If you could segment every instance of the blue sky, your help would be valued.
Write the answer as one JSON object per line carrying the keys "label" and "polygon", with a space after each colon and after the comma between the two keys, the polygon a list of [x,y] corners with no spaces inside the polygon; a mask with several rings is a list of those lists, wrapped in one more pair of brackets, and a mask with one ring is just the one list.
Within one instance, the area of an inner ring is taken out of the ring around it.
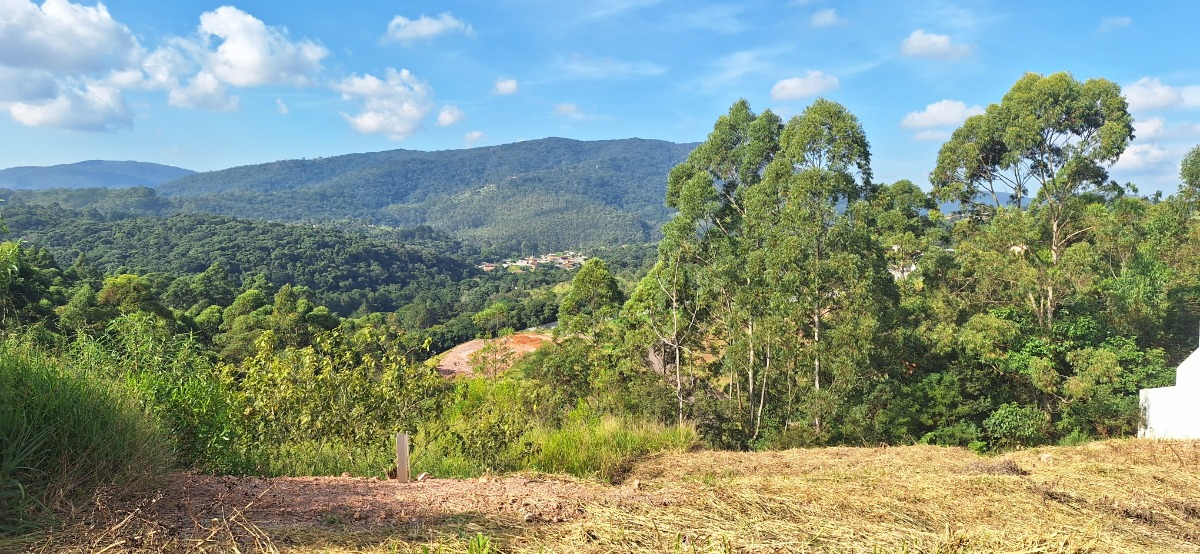
{"label": "blue sky", "polygon": [[1143,192],[1177,190],[1179,159],[1200,140],[1200,37],[1194,30],[1200,4],[1192,1],[1121,2],[991,1],[795,1],[689,2],[661,0],[434,2],[285,2],[249,0],[234,3],[121,0],[95,2],[0,0],[0,168],[102,159],[150,161],[204,171],[284,159],[395,149],[444,150],[557,136],[586,140],[638,137],[684,142],[704,140],[715,119],[740,97],[789,118],[820,96],[842,103],[860,119],[871,142],[876,179],[888,182],[906,178],[925,186],[939,146],[965,117],[998,100],[1023,73],[1069,71],[1080,79],[1102,77],[1122,85],[1136,119],[1137,138],[1111,172],[1118,181],[1134,181]]}

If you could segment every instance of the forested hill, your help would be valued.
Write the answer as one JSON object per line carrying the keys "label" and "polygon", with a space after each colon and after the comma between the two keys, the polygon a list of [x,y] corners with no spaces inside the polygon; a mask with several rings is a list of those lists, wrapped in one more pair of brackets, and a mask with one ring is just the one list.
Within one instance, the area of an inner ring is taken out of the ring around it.
{"label": "forested hill", "polygon": [[420,248],[369,239],[329,228],[260,222],[208,214],[182,214],[169,217],[138,217],[107,221],[94,210],[84,211],[32,206],[7,209],[4,215],[12,238],[19,238],[34,247],[45,247],[65,266],[84,254],[87,262],[106,273],[131,272],[143,274],[157,272],[174,276],[200,273],[217,261],[239,282],[261,274],[275,286],[287,283],[311,287],[320,303],[345,316],[357,310],[392,311],[409,302],[419,291],[440,287],[478,273],[464,262]]}
{"label": "forested hill", "polygon": [[587,141],[551,138],[497,146],[433,152],[398,150],[314,159],[282,161],[189,175],[157,188],[180,211],[217,213],[244,217],[307,222],[348,221],[399,227],[426,225],[506,251],[526,252],[653,241],[670,212],[664,205],[666,177],[672,167],[683,160],[695,145],[638,139]]}
{"label": "forested hill", "polygon": [[9,168],[0,170],[0,187],[19,189],[75,188],[108,188],[141,186],[152,187],[194,173],[193,171],[172,166],[151,163],[131,161],[108,161],[93,160],[76,163],[41,167],[35,166],[26,166]]}

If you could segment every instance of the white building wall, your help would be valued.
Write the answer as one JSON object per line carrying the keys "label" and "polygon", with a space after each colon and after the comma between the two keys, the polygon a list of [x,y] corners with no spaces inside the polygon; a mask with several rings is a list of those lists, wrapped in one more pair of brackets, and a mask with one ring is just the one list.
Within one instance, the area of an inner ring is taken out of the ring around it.
{"label": "white building wall", "polygon": [[1196,350],[1178,367],[1175,386],[1140,390],[1140,402],[1145,418],[1139,433],[1139,437],[1169,439],[1200,439],[1200,350]]}

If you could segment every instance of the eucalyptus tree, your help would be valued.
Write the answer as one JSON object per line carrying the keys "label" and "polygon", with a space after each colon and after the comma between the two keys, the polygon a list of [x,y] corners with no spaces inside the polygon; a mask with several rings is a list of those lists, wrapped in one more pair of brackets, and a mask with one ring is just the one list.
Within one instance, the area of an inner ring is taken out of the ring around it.
{"label": "eucalyptus tree", "polygon": [[873,195],[869,144],[857,119],[839,104],[821,98],[785,125],[769,110],[755,116],[744,99],[719,118],[707,140],[669,174],[667,203],[680,212],[665,228],[658,266],[640,284],[626,310],[646,314],[643,322],[654,330],[655,342],[672,355],[678,399],[682,404],[682,369],[690,351],[707,346],[711,384],[725,388],[722,396],[739,429],[741,444],[778,436],[797,424],[808,430],[807,438],[825,440],[823,418],[843,408],[850,391],[877,365],[874,356],[895,291],[879,246],[870,234],[871,208],[862,200]]}
{"label": "eucalyptus tree", "polygon": [[[666,203],[680,213],[663,227],[664,238],[660,246],[660,271],[646,279],[667,278],[663,283],[643,283],[639,288],[646,290],[663,285],[667,287],[664,295],[674,301],[650,303],[649,321],[670,320],[674,336],[674,319],[684,317],[691,319],[691,313],[703,311],[704,317],[695,325],[680,326],[677,330],[691,336],[677,335],[668,341],[679,345],[704,343],[718,359],[753,342],[756,321],[747,312],[746,298],[762,287],[759,277],[746,272],[743,262],[747,246],[743,228],[746,212],[744,196],[747,189],[761,182],[764,170],[777,153],[782,120],[768,110],[755,115],[746,100],[739,100],[717,120],[709,137],[669,173]],[[723,380],[741,432],[748,436],[749,418],[746,411],[754,392],[756,366],[751,348],[751,362],[741,366],[723,364],[728,373]],[[677,390],[681,394],[682,376],[680,372]],[[680,365],[687,361],[680,352]],[[686,295],[688,304],[681,301]]]}
{"label": "eucalyptus tree", "polygon": [[[847,406],[850,390],[869,382],[885,321],[896,301],[895,286],[872,228],[874,213],[868,199],[878,190],[871,181],[870,146],[857,118],[836,102],[819,99],[787,123],[781,135],[779,152],[765,170],[762,183],[748,190],[746,233],[757,247],[747,254],[747,268],[764,276],[767,361],[773,348],[790,367],[789,390],[782,410],[783,426],[795,425],[801,413],[818,437],[824,432],[823,417]],[[759,392],[755,430],[760,422],[767,393],[765,374]]]}
{"label": "eucalyptus tree", "polygon": [[1013,244],[1020,252],[1041,258],[1048,268],[1033,301],[1042,327],[1049,331],[1065,291],[1059,281],[1064,280],[1061,263],[1069,246],[1084,238],[1091,228],[1083,224],[1086,194],[1104,189],[1108,180],[1106,168],[1116,161],[1133,138],[1132,115],[1118,85],[1103,79],[1090,79],[1082,83],[1066,72],[1046,76],[1030,73],[1018,80],[998,104],[990,105],[984,114],[969,118],[941,149],[937,167],[930,176],[940,196],[972,197],[995,182],[1004,182],[1018,199],[1036,186],[1036,196],[1030,206],[1046,237],[1033,244]]}

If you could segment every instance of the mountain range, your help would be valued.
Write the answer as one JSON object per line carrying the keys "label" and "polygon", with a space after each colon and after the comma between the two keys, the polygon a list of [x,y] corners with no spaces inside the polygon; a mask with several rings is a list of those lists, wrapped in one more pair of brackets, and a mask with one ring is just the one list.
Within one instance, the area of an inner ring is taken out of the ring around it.
{"label": "mountain range", "polygon": [[[547,138],[497,146],[430,152],[403,149],[314,159],[286,160],[199,173],[188,172],[166,182],[146,182],[145,189],[77,189],[65,178],[38,181],[40,187],[57,186],[73,190],[0,191],[9,206],[58,204],[65,207],[142,215],[169,215],[179,213],[209,213],[279,222],[331,225],[346,228],[398,229],[427,226],[470,242],[496,254],[528,254],[589,247],[647,243],[657,240],[660,226],[672,215],[664,202],[667,174],[697,146],[655,140],[633,139],[593,141]],[[28,172],[38,168],[12,168]]]}
{"label": "mountain range", "polygon": [[293,222],[340,222],[391,227],[429,226],[501,251],[532,253],[597,245],[643,243],[656,240],[659,226],[672,215],[664,203],[667,175],[696,145],[637,139],[590,141],[549,138],[497,146],[431,152],[399,150],[303,160],[289,160],[189,175],[162,185],[155,190],[182,212],[203,212]]}
{"label": "mountain range", "polygon": [[21,166],[0,170],[0,187],[13,189],[92,188],[110,188],[142,186],[147,187],[155,187],[169,181],[192,174],[194,171],[167,165],[133,161],[111,161],[91,160],[76,163],[47,166]]}

